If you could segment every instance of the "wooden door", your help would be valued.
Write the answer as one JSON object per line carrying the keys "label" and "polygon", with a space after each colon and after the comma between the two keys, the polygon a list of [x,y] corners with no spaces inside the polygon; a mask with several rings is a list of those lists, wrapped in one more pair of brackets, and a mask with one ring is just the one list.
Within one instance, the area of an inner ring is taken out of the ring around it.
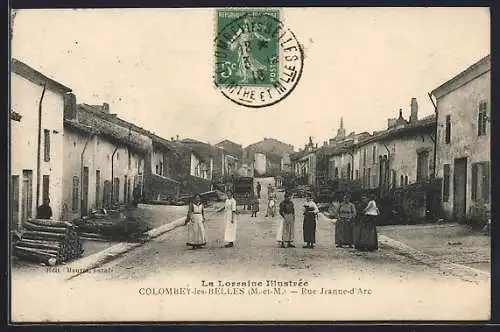
{"label": "wooden door", "polygon": [[459,159],[455,159],[454,163],[453,188],[453,210],[454,218],[458,220],[464,219],[466,215],[466,195],[467,173],[467,158],[461,158]]}
{"label": "wooden door", "polygon": [[82,190],[83,190],[82,197],[82,203],[81,210],[82,216],[87,216],[88,212],[88,205],[89,185],[89,171],[88,167],[84,167],[83,173]]}
{"label": "wooden door", "polygon": [[33,172],[30,170],[23,170],[22,198],[21,222],[29,218],[32,218],[33,205],[33,201],[32,190],[33,192],[32,184]]}

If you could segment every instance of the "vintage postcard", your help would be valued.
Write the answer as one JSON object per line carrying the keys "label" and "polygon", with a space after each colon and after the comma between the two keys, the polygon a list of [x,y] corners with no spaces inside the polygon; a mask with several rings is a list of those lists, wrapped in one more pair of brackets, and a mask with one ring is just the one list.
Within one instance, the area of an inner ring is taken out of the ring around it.
{"label": "vintage postcard", "polygon": [[490,8],[338,8],[15,9],[11,16],[9,233],[11,322],[227,322],[441,320],[488,320],[490,316],[491,89]]}

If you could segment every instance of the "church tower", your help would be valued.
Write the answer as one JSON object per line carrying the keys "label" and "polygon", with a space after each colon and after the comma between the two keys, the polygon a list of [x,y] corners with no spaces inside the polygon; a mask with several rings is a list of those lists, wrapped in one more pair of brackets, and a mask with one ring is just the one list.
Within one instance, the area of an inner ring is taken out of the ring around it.
{"label": "church tower", "polygon": [[341,117],[340,120],[340,128],[338,129],[336,138],[338,139],[342,139],[345,138],[345,131],[343,123],[343,117]]}

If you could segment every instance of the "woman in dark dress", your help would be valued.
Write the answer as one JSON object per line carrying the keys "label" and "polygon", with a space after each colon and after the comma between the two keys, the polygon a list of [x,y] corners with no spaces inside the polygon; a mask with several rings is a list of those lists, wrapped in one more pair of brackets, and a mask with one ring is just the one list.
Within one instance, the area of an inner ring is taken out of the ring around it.
{"label": "woman in dark dress", "polygon": [[363,211],[363,218],[360,224],[358,238],[355,245],[355,248],[360,251],[374,251],[378,249],[378,237],[376,228],[376,224],[377,218],[379,214],[379,210],[377,206],[375,201],[375,197],[372,195]]}
{"label": "woman in dark dress", "polygon": [[335,227],[335,241],[336,247],[341,247],[345,246],[352,247],[353,245],[353,223],[356,216],[356,209],[353,203],[350,202],[350,194],[345,194],[343,200],[339,206],[338,213],[338,218]]}
{"label": "woman in dark dress", "polygon": [[311,197],[307,197],[304,206],[303,236],[305,244],[302,248],[307,248],[314,249],[316,230],[316,225],[317,217],[319,210],[317,206]]}

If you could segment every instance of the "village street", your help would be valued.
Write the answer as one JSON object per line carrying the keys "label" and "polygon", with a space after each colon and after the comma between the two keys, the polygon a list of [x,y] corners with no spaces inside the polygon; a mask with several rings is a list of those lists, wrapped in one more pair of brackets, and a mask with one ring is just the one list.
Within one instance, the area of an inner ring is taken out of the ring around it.
{"label": "village street", "polygon": [[[398,253],[381,243],[379,251],[372,253],[360,253],[352,249],[340,249],[333,246],[334,225],[330,219],[320,215],[317,231],[317,246],[313,249],[303,249],[301,207],[304,200],[294,199],[296,210],[296,248],[280,248],[275,240],[278,217],[266,219],[264,202],[268,199],[263,195],[258,218],[250,218],[250,212],[239,210],[237,243],[234,248],[223,248],[223,213],[210,214],[206,221],[208,243],[207,248],[193,251],[186,248],[186,227],[179,227],[158,237],[96,269],[65,282],[55,280],[57,273],[46,273],[42,288],[32,278],[14,279],[13,303],[24,310],[14,314],[19,319],[56,317],[61,320],[129,320],[212,320],[229,319],[248,320],[261,319],[303,320],[458,319],[469,319],[487,318],[489,313],[490,293],[489,279],[463,280],[437,268],[426,265]],[[309,282],[306,287],[284,287],[283,294],[244,296],[237,292],[238,287],[212,287],[211,296],[197,296],[195,305],[206,309],[192,311],[193,296],[179,293],[181,289],[207,292],[210,287],[203,286],[211,281],[218,282],[249,281],[267,281],[265,280]],[[324,295],[325,290],[354,289],[357,294],[335,295]],[[315,306],[317,311],[300,311],[303,306]],[[91,310],[83,311],[78,309],[82,302]],[[62,301],[68,296],[78,301]],[[59,297],[64,305],[54,305]],[[455,301],[458,295],[468,301]],[[37,302],[31,302],[31,296],[36,296]],[[51,306],[42,299],[50,299]],[[20,286],[27,282],[30,287]]]}
{"label": "village street", "polygon": [[[301,208],[303,199],[294,200],[297,212],[296,233],[296,248],[279,248],[276,241],[276,227],[279,217],[264,218],[266,197],[262,197],[258,218],[250,218],[250,212],[241,211],[238,221],[238,236],[235,248],[223,248],[223,213],[211,215],[207,220],[207,248],[199,250],[189,250],[185,245],[187,233],[185,227],[180,227],[157,238],[111,262],[99,268],[97,273],[85,273],[66,283],[76,295],[78,291],[95,292],[105,286],[107,295],[106,299],[94,293],[92,305],[99,307],[103,317],[125,317],[119,313],[125,309],[130,315],[128,319],[147,319],[170,320],[196,319],[200,320],[227,319],[251,320],[260,317],[287,319],[447,319],[486,316],[489,311],[489,280],[466,281],[396,253],[389,247],[382,245],[377,253],[360,253],[352,249],[338,249],[333,244],[334,226],[331,220],[321,216],[318,222],[316,249],[302,249]],[[317,294],[304,294],[304,288],[295,287],[286,294],[265,299],[270,303],[283,304],[270,310],[268,305],[257,305],[259,296],[244,298],[231,294],[232,287],[221,287],[218,296],[198,297],[199,304],[206,303],[210,310],[191,312],[179,308],[190,307],[190,296],[165,296],[164,290],[179,287],[203,289],[203,284],[213,280],[216,284],[220,281],[224,282],[258,280],[300,280],[309,282],[309,291]],[[322,289],[363,289],[366,294],[346,296],[319,295]],[[242,310],[236,314],[213,312],[217,307],[233,307],[239,304]],[[147,306],[147,310],[135,312],[123,305],[128,301]],[[309,305],[321,306],[316,313],[310,311],[302,313],[296,308]],[[115,291],[123,303],[113,302],[108,298]],[[458,293],[468,301],[454,301]],[[248,311],[247,300],[254,304],[253,311]],[[179,310],[172,310],[171,305],[178,306]]]}

